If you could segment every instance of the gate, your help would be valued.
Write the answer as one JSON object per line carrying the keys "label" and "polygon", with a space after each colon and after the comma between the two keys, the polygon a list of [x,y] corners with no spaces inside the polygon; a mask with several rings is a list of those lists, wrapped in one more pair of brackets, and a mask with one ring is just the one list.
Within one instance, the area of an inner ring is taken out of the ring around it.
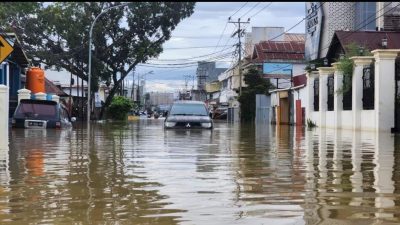
{"label": "gate", "polygon": [[270,119],[270,104],[271,106],[270,100],[270,96],[268,96],[260,94],[256,94],[256,119],[255,117],[256,123],[268,123]]}

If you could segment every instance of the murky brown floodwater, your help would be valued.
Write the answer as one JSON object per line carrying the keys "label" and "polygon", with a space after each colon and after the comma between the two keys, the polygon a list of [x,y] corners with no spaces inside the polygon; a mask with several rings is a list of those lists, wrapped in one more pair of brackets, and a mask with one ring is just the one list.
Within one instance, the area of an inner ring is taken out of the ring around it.
{"label": "murky brown floodwater", "polygon": [[125,124],[109,123],[93,125],[90,141],[92,147],[88,148],[87,130],[78,127],[72,130],[12,130],[10,134],[10,149],[0,151],[0,224],[297,224],[400,224],[400,139],[389,134],[355,133],[350,131],[318,130],[308,131],[285,126],[253,125],[246,126],[218,123],[213,131],[162,130],[162,120],[141,120]]}

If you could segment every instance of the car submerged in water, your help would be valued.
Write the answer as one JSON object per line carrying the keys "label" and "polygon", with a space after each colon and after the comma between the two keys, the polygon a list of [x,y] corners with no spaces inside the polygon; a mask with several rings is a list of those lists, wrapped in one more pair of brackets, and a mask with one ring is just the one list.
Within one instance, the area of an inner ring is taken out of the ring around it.
{"label": "car submerged in water", "polygon": [[76,120],[74,117],[71,118],[65,106],[61,104],[54,101],[44,100],[22,99],[19,103],[14,113],[12,120],[12,128],[37,128],[41,129],[54,128],[62,128],[71,127],[73,122]]}
{"label": "car submerged in water", "polygon": [[206,106],[204,102],[198,101],[193,101],[186,100],[182,101],[177,101],[173,103],[169,111],[165,113],[166,117],[164,123],[164,128],[168,129],[175,128],[191,129],[195,128],[212,129],[213,127],[213,122],[210,116]]}

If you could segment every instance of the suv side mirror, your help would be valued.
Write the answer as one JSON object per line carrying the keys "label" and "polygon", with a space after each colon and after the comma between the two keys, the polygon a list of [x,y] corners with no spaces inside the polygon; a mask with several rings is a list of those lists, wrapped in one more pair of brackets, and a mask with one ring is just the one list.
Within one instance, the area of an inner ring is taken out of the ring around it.
{"label": "suv side mirror", "polygon": [[76,121],[76,117],[71,117],[71,122],[75,122]]}

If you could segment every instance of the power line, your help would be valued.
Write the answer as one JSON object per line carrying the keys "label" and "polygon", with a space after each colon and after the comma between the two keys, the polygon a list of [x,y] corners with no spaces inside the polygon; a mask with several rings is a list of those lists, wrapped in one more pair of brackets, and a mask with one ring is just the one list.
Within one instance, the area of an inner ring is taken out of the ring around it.
{"label": "power line", "polygon": [[271,1],[269,4],[268,4],[257,12],[248,18],[251,18],[257,15],[265,9],[269,7],[272,3]]}
{"label": "power line", "polygon": [[246,15],[251,11],[262,2],[258,2],[258,3],[253,6],[253,7],[240,17],[241,18],[245,16]]}
{"label": "power line", "polygon": [[245,3],[234,13],[229,17],[232,17],[238,12],[246,5],[249,3],[247,2]]}

